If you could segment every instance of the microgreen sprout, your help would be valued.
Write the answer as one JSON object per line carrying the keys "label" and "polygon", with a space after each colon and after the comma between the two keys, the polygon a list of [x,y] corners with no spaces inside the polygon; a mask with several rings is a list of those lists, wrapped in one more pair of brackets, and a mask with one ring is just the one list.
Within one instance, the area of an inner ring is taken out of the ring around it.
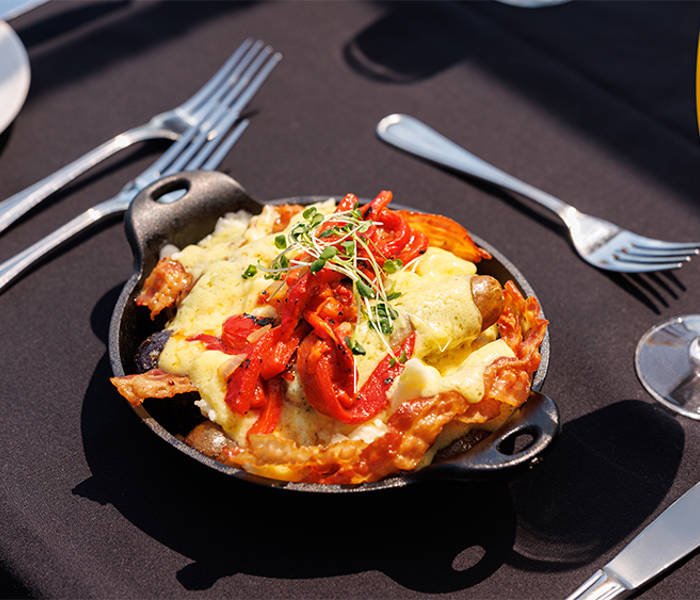
{"label": "microgreen sprout", "polygon": [[257,268],[254,264],[250,264],[245,270],[242,275],[243,279],[248,279],[254,277],[257,273]]}

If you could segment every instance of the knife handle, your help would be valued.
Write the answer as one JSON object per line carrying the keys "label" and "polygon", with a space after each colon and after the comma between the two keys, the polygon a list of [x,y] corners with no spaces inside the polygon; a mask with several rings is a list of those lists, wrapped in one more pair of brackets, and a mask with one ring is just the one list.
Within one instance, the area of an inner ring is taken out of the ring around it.
{"label": "knife handle", "polygon": [[633,590],[629,589],[625,585],[603,570],[600,569],[573,593],[565,599],[568,600],[610,600],[614,598],[623,598],[631,594]]}

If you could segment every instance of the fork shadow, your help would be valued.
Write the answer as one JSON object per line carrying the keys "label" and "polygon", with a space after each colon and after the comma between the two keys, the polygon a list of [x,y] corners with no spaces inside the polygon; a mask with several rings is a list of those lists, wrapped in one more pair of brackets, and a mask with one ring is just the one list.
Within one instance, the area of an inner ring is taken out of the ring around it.
{"label": "fork shadow", "polygon": [[[569,569],[592,561],[632,532],[660,504],[674,478],[683,450],[683,428],[651,406],[638,401],[620,401],[565,425],[553,449],[539,467],[511,482],[433,483],[367,494],[329,495],[290,492],[239,481],[199,464],[153,436],[109,385],[110,366],[106,354],[97,364],[83,401],[81,423],[84,453],[92,476],[74,486],[73,493],[101,504],[112,504],[125,518],[161,544],[192,560],[172,575],[184,590],[206,590],[222,579],[240,573],[276,579],[319,579],[378,570],[406,589],[428,593],[445,593],[473,587],[507,563],[526,570]],[[95,307],[90,321],[96,334],[106,341],[108,316],[120,291],[116,286]]]}

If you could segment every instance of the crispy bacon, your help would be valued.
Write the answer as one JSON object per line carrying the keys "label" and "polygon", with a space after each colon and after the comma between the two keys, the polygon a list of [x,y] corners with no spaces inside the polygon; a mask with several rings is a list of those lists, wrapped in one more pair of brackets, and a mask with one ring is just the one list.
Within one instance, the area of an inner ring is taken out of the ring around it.
{"label": "crispy bacon", "polygon": [[[544,339],[548,322],[540,317],[540,305],[534,297],[524,298],[511,280],[504,285],[504,309],[498,321],[499,333],[515,354],[516,358],[502,358],[489,365],[484,373],[485,393],[481,403],[502,403],[515,407],[521,406],[529,395],[532,375],[539,366],[541,358],[539,347]],[[479,409],[478,404],[469,409]]]}
{"label": "crispy bacon", "polygon": [[473,241],[467,230],[461,225],[449,218],[441,215],[422,213],[405,210],[394,211],[403,217],[410,227],[424,234],[429,239],[429,245],[447,250],[459,257],[472,262],[478,262],[483,259],[490,259],[492,255],[487,251],[478,247]]}
{"label": "crispy bacon", "polygon": [[369,444],[355,440],[349,440],[326,446],[300,446],[291,440],[274,435],[249,435],[250,449],[242,451],[238,446],[233,446],[219,454],[219,459],[234,466],[242,467],[251,472],[279,479],[321,483],[354,484],[378,480],[398,471],[414,469],[445,426],[467,408],[468,401],[455,391],[426,398],[420,398],[404,402],[388,421],[388,432]]}
{"label": "crispy bacon", "polygon": [[169,258],[161,258],[145,281],[141,292],[135,300],[136,304],[149,308],[151,319],[155,318],[162,310],[175,304],[188,292],[192,284],[192,277],[181,263]]}
{"label": "crispy bacon", "polygon": [[198,391],[187,376],[174,375],[158,369],[152,369],[144,373],[111,378],[110,380],[124,398],[134,407],[139,406],[146,398],[167,398],[182,393]]}

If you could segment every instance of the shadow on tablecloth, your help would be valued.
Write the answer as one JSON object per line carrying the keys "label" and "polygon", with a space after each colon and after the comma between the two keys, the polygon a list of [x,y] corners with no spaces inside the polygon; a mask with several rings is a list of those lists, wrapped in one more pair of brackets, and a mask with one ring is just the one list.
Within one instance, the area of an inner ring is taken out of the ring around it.
{"label": "shadow on tablecloth", "polygon": [[[83,446],[92,477],[75,485],[74,494],[114,507],[127,519],[154,540],[191,559],[191,564],[171,573],[186,590],[203,590],[236,573],[283,579],[318,578],[378,570],[408,589],[438,594],[470,587],[485,579],[505,563],[523,570],[567,570],[593,561],[638,528],[664,498],[680,463],[684,438],[681,426],[657,407],[634,400],[613,401],[604,408],[566,424],[546,460],[536,469],[512,482],[427,484],[369,494],[323,496],[269,489],[234,480],[193,461],[162,442],[146,428],[107,382],[111,372],[106,353],[97,365],[82,405]],[[108,318],[120,289],[114,289],[96,306],[92,316],[93,330],[106,340]]]}

